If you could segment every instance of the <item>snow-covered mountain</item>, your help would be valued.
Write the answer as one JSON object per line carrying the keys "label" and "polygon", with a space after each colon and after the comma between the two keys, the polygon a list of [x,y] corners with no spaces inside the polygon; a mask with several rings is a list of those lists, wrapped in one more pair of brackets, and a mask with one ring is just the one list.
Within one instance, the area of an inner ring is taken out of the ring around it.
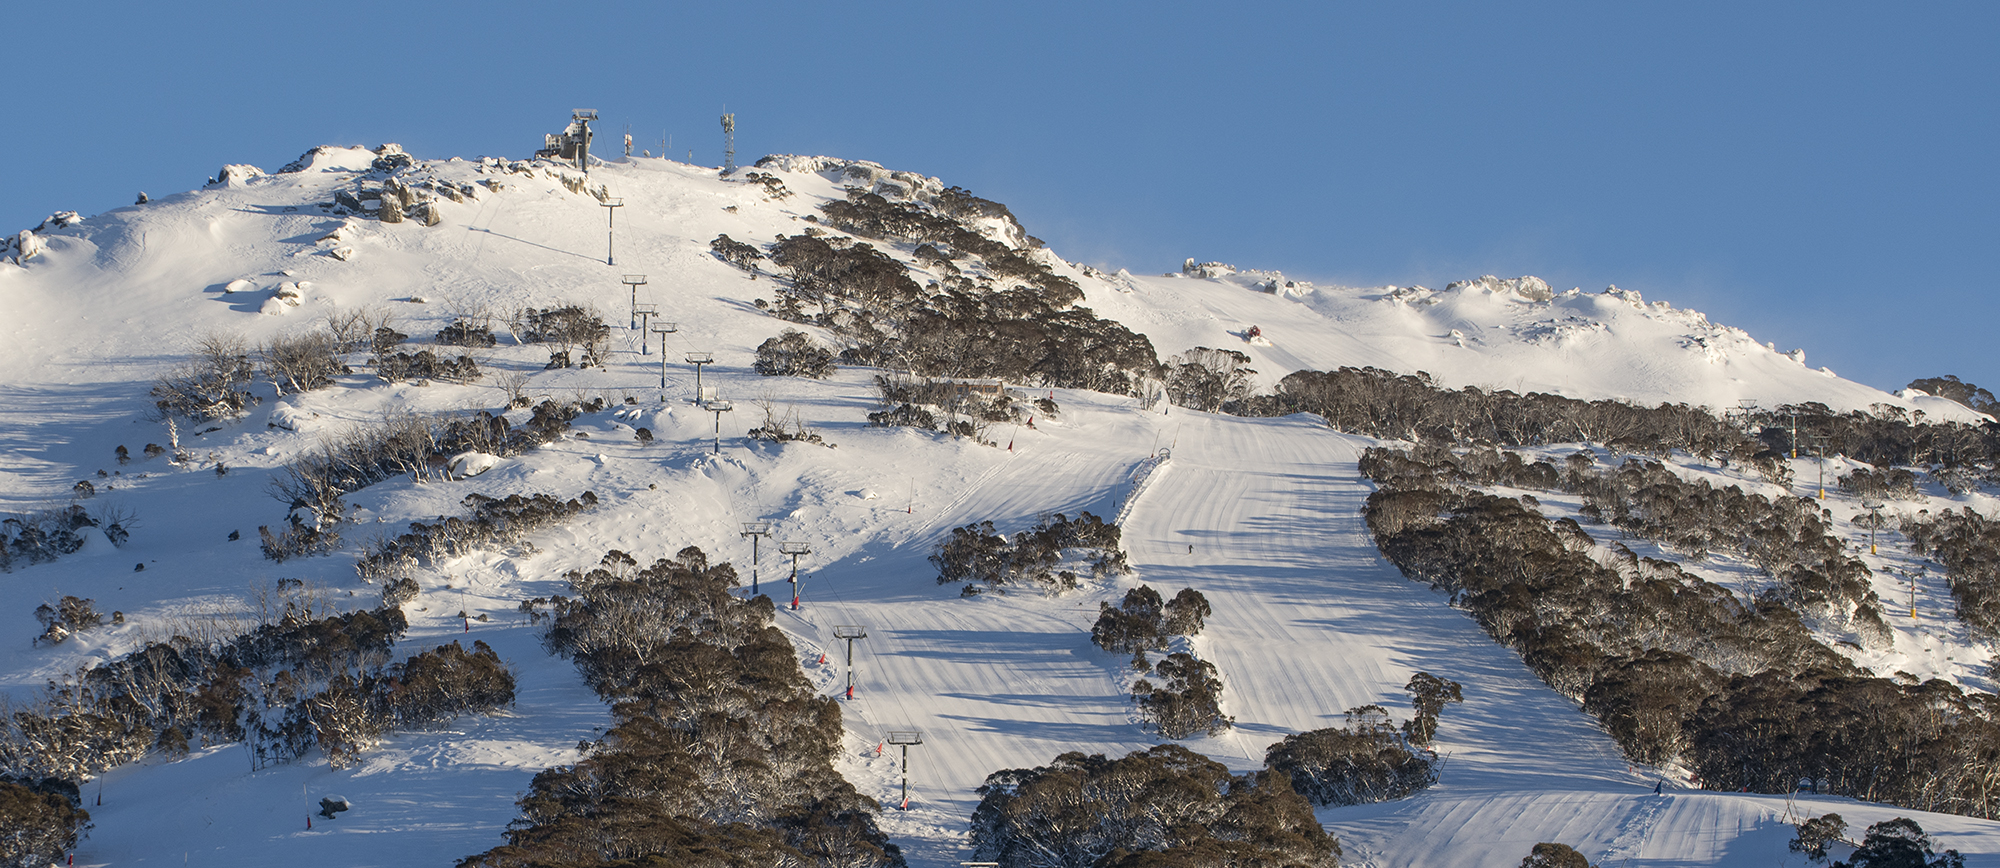
{"label": "snow-covered mountain", "polygon": [[[394,737],[345,770],[311,759],[254,769],[240,745],[206,746],[177,761],[158,754],[108,772],[85,793],[94,824],[76,863],[441,865],[496,846],[536,772],[569,761],[610,719],[568,661],[546,654],[519,601],[566,592],[562,576],[617,548],[648,562],[692,545],[751,574],[744,521],[774,522],[755,569],[766,586],[791,569],[772,543],[802,542],[803,605],[778,614],[813,682],[830,696],[846,682],[836,625],[864,625],[838,769],[865,794],[892,805],[903,781],[888,730],[922,731],[910,755],[912,804],[879,820],[914,866],[950,866],[970,858],[963,833],[985,776],[1075,751],[1119,755],[1159,743],[1133,716],[1125,661],[1090,644],[1099,604],[1138,584],[1202,590],[1215,612],[1191,647],[1223,673],[1231,732],[1185,743],[1240,772],[1261,767],[1267,745],[1371,703],[1406,710],[1403,682],[1419,670],[1457,679],[1467,699],[1443,718],[1441,782],[1408,800],[1319,811],[1355,865],[1514,866],[1537,841],[1564,841],[1605,864],[1763,865],[1787,862],[1792,820],[1837,810],[1854,826],[1907,815],[1974,864],[2000,864],[2000,824],[1824,796],[1735,794],[1693,789],[1678,772],[1634,766],[1600,727],[1433,591],[1407,580],[1378,555],[1360,513],[1371,487],[1355,467],[1370,438],[1332,433],[1315,417],[1237,418],[1078,389],[1028,387],[1059,410],[985,430],[992,443],[870,423],[877,370],[846,365],[825,380],[757,375],[756,348],[791,327],[839,344],[840,336],[774,318],[778,273],[734,268],[711,247],[719,235],[764,249],[783,234],[833,237],[819,207],[861,190],[893,203],[937,198],[946,183],[860,161],[776,156],[736,174],[659,159],[623,158],[580,171],[542,159],[421,160],[383,148],[318,147],[274,173],[232,164],[199,189],[81,219],[62,215],[7,240],[0,283],[0,502],[23,514],[67,503],[89,482],[88,510],[129,515],[122,545],[95,531],[75,553],[1,574],[12,604],[0,614],[0,688],[23,703],[47,682],[195,626],[243,616],[278,579],[323,587],[337,608],[373,605],[382,591],[356,577],[355,555],[369,539],[459,511],[467,494],[596,494],[602,503],[584,519],[534,534],[531,546],[459,556],[423,576],[404,649],[476,637],[499,651],[520,679],[515,708]],[[1199,346],[1244,352],[1264,389],[1294,371],[1366,366],[1431,376],[1441,385],[1731,410],[1805,403],[1972,423],[1986,418],[1954,401],[1856,384],[1737,330],[1624,289],[1556,291],[1538,279],[1478,277],[1443,287],[1330,287],[1193,259],[1170,275],[1113,273],[1062,261],[1001,210],[968,220],[983,236],[1077,285],[1086,308],[1149,339],[1161,359]],[[288,506],[268,495],[274,473],[327,440],[398,416],[503,409],[512,394],[607,401],[547,446],[442,479],[384,481],[351,493],[334,554],[272,563],[259,554],[257,528],[283,526]],[[252,346],[316,328],[361,311],[421,345],[459,319],[495,322],[498,345],[473,351],[480,379],[387,382],[359,365],[326,389],[281,393],[260,380],[241,418],[164,430],[148,392],[207,336],[233,336]],[[957,595],[926,559],[951,528],[987,520],[1007,532],[1081,509],[1121,520],[1134,573],[1064,594]],[[1990,691],[1981,646],[1953,624],[1941,580],[1922,590],[1928,619],[1899,621],[1892,644],[1849,656],[1883,677],[1900,670]],[[504,334],[512,313],[573,303],[596,307],[614,327],[604,366],[546,369],[549,351]],[[35,604],[84,597],[122,619],[52,646],[36,643]],[[952,280],[952,267],[906,243],[865,238],[922,284]],[[789,421],[834,446],[745,440],[746,431]],[[304,818],[326,793],[346,795],[355,809],[307,830]],[[662,337],[626,327],[633,300],[676,328]],[[1935,490],[1921,506],[1994,506],[1984,493]],[[1858,502],[1832,493],[1840,531],[1859,541]],[[1875,569],[1885,599],[1901,586],[1887,545]],[[694,403],[696,375],[734,408],[712,412]],[[1785,489],[1727,469],[1697,468],[1778,495]],[[144,457],[176,435],[188,461]],[[1746,584],[1748,567],[1719,563],[1716,582]]]}

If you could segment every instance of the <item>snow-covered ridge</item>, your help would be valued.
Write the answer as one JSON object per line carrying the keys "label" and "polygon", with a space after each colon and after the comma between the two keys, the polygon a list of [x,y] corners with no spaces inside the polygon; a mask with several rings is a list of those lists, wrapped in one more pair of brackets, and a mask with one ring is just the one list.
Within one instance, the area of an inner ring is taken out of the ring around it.
{"label": "snow-covered ridge", "polygon": [[[1152,337],[1163,356],[1194,345],[1225,346],[1248,353],[1267,383],[1295,369],[1366,365],[1401,372],[1427,371],[1445,386],[1547,392],[1582,399],[1613,398],[1641,404],[1683,403],[1731,411],[1747,400],[1764,407],[1816,401],[1839,410],[1871,411],[1878,404],[1922,413],[1931,421],[1982,422],[1986,417],[1958,403],[1906,390],[1894,394],[1840,378],[1828,369],[1807,367],[1805,350],[1781,351],[1738,328],[1712,323],[1703,313],[1645,299],[1639,292],[1612,286],[1597,294],[1575,289],[1557,293],[1536,276],[1507,279],[1489,276],[1454,282],[1440,290],[1419,286],[1350,287],[1318,286],[1266,271],[1188,260],[1180,273],[1148,278],[1091,271],[1101,284],[1143,296],[1129,315],[1113,300],[1100,311]],[[1275,347],[1264,350],[1244,337],[1254,324]],[[1157,319],[1150,329],[1132,321],[1149,313]]]}

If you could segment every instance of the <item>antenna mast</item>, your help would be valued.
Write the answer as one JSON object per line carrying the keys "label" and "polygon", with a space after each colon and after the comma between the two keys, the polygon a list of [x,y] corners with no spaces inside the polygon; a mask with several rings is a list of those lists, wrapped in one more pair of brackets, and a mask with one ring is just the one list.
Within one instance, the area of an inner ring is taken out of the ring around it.
{"label": "antenna mast", "polygon": [[736,167],[734,161],[735,153],[734,140],[735,122],[733,113],[725,113],[720,117],[725,139],[725,159],[722,174],[727,175],[733,173]]}

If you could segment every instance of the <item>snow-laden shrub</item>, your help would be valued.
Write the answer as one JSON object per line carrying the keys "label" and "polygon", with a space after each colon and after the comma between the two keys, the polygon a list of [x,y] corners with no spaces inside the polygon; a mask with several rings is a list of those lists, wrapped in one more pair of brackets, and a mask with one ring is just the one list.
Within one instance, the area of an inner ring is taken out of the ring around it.
{"label": "snow-laden shrub", "polygon": [[199,339],[191,355],[173,371],[155,380],[151,393],[157,414],[162,417],[182,416],[197,423],[239,416],[262,400],[249,391],[255,372],[250,360],[250,349],[240,336],[214,333]]}
{"label": "snow-laden shrub", "polygon": [[938,583],[966,582],[965,596],[1021,584],[1031,585],[1049,593],[1059,593],[1081,586],[1076,571],[1061,568],[1072,562],[1098,576],[1123,574],[1129,570],[1125,552],[1119,549],[1120,528],[1085,511],[1074,521],[1059,512],[1010,539],[997,533],[990,521],[954,528],[928,560],[939,570]]}
{"label": "snow-laden shrub", "polygon": [[494,347],[497,341],[490,328],[485,325],[472,323],[463,319],[458,319],[436,333],[434,343],[443,346],[452,346],[481,348]]}
{"label": "snow-laden shrub", "polygon": [[755,372],[765,376],[800,376],[818,379],[826,377],[835,371],[833,352],[799,331],[786,329],[779,336],[765,340],[756,350]]}
{"label": "snow-laden shrub", "polygon": [[470,356],[460,355],[455,358],[435,354],[428,350],[421,350],[414,354],[400,353],[378,355],[373,360],[378,377],[389,382],[400,382],[408,380],[427,381],[433,380],[457,383],[470,383],[482,377],[477,364]]}
{"label": "snow-laden shrub", "polygon": [[721,234],[711,241],[710,246],[717,258],[747,272],[755,273],[758,261],[765,257],[755,246],[732,239],[727,234]]}
{"label": "snow-laden shrub", "polygon": [[263,374],[276,388],[279,395],[316,390],[332,385],[334,377],[351,373],[340,357],[341,349],[333,334],[324,330],[316,329],[304,333],[275,338],[258,348],[257,353]]}

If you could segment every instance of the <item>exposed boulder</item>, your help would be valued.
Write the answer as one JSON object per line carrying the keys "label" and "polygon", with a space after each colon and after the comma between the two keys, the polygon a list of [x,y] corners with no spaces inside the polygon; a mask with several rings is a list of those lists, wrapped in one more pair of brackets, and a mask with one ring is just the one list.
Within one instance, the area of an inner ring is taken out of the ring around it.
{"label": "exposed boulder", "polygon": [[1182,274],[1189,277],[1205,279],[1214,279],[1226,277],[1236,274],[1239,270],[1234,266],[1226,263],[1216,262],[1199,263],[1191,257],[1185,260],[1182,270]]}
{"label": "exposed boulder", "polygon": [[385,143],[373,151],[378,155],[371,163],[371,167],[374,171],[385,172],[395,172],[412,166],[415,162],[413,158],[402,150],[399,145],[392,143]]}

